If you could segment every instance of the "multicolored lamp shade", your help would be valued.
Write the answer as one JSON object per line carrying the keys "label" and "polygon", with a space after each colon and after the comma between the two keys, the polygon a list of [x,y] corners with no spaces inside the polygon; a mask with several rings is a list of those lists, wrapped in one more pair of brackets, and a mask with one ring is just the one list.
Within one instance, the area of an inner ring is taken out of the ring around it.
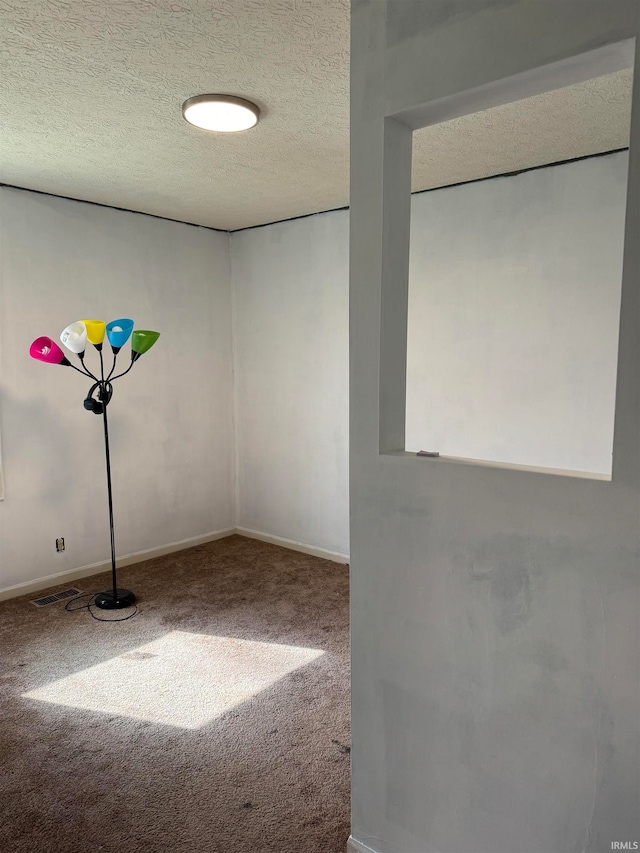
{"label": "multicolored lamp shade", "polygon": [[70,365],[62,350],[52,339],[46,336],[41,336],[34,341],[30,347],[30,355],[35,359],[47,363],[65,365]]}
{"label": "multicolored lamp shade", "polygon": [[135,330],[132,335],[132,360],[135,360],[148,351],[153,346],[160,336],[159,332],[147,330]]}
{"label": "multicolored lamp shade", "polygon": [[87,341],[87,330],[84,322],[78,321],[71,324],[64,329],[60,336],[61,342],[72,352],[76,354],[81,354],[85,352]]}
{"label": "multicolored lamp shade", "polygon": [[134,321],[130,319],[123,318],[109,322],[106,326],[106,333],[110,344],[114,353],[119,352],[120,348],[127,342],[133,330],[134,325]]}
{"label": "multicolored lamp shade", "polygon": [[[116,355],[131,336],[133,362],[153,346],[160,336],[159,332],[148,330],[134,330],[134,321],[128,318],[122,318],[108,322],[100,320],[83,320],[74,322],[65,328],[59,338],[67,349],[83,358],[87,343],[90,343],[100,351],[106,334],[114,354]],[[43,336],[34,341],[30,348],[30,353],[34,358],[48,363],[69,364],[62,350],[49,337]]]}

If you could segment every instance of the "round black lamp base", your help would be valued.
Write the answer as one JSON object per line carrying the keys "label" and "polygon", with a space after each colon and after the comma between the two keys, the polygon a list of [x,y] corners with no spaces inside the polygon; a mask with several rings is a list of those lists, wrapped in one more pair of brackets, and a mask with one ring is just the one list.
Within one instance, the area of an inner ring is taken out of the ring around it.
{"label": "round black lamp base", "polygon": [[113,590],[105,592],[98,593],[95,598],[93,603],[98,607],[102,609],[119,609],[132,606],[136,600],[134,593],[128,590],[117,588],[116,590],[117,596],[114,598]]}

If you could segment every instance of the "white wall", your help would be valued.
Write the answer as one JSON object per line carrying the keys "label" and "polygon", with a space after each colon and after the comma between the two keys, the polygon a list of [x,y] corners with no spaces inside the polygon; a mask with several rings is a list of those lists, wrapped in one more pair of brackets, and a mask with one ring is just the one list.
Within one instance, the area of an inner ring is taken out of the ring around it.
{"label": "white wall", "polygon": [[[444,454],[610,474],[617,353],[627,152],[413,196],[407,391],[407,450],[437,449]],[[348,216],[344,210],[239,232],[231,236],[234,294],[239,526],[347,555],[347,367]]]}
{"label": "white wall", "polygon": [[349,554],[348,523],[348,212],[338,211],[231,234],[232,273],[235,297],[235,373],[237,405],[238,496],[238,527],[264,532],[342,555]]}
{"label": "white wall", "polygon": [[[73,371],[38,364],[27,356],[28,343],[41,332],[55,336],[71,318],[131,314],[139,323],[162,330],[160,342],[118,386],[111,406],[117,549],[121,556],[234,526],[348,556],[348,211],[337,211],[227,235],[146,217],[14,190],[2,189],[2,423],[8,497],[0,505],[2,587],[109,559],[101,423],[81,408],[87,385]],[[571,453],[601,452],[576,466],[605,471],[611,439],[626,152],[503,178],[413,196],[407,446],[437,448],[452,455],[489,457],[499,435],[499,446],[492,458],[571,467]],[[538,370],[535,392],[517,397],[518,428],[505,435],[502,409],[494,405],[479,413],[487,389],[478,373],[479,358],[496,357],[496,306],[518,323],[518,335],[502,342],[514,347],[527,343],[512,360],[512,396],[524,371]],[[529,280],[528,301],[513,292],[513,267],[525,257],[530,270],[549,269],[544,288]],[[558,378],[561,392],[548,401],[563,427],[572,426],[574,440],[557,446],[559,431],[543,418],[540,400]],[[235,364],[237,459],[233,451],[229,239],[235,304]],[[511,221],[512,242],[488,261],[506,219]],[[131,470],[148,490],[139,503],[131,499]],[[88,474],[76,477],[69,495],[67,468],[81,464]],[[438,412],[441,434],[424,430],[432,411]],[[60,534],[66,538],[66,553],[55,555],[52,544]],[[461,314],[475,339],[459,341]],[[95,503],[87,499],[90,473],[96,477]],[[574,235],[570,253],[562,254],[567,234]],[[488,304],[486,289],[492,284],[495,303]],[[555,345],[554,364],[542,360]],[[484,271],[484,288],[478,285],[478,266]],[[526,224],[538,223],[534,241]],[[194,343],[183,347],[184,328]],[[519,206],[517,227],[509,212]]]}
{"label": "white wall", "polygon": [[441,454],[519,464],[611,474],[611,464],[628,154],[620,153],[417,195],[412,198],[411,245],[409,285],[406,450],[438,450]]}
{"label": "white wall", "polygon": [[[84,317],[133,317],[138,328],[159,329],[162,337],[127,376],[117,382],[109,410],[117,554],[126,555],[226,529],[235,525],[231,311],[228,235],[182,224],[2,187],[0,198],[1,257],[0,300],[1,418],[5,498],[0,504],[0,589],[102,561],[110,556],[102,419],[84,410],[83,400],[91,383],[69,368],[40,364],[28,356],[30,342],[42,333],[56,338],[68,323]],[[56,537],[64,536],[67,550],[56,555],[54,545]],[[87,363],[98,364],[95,352],[87,352]],[[121,357],[128,363],[128,346]]]}
{"label": "white wall", "polygon": [[[407,388],[407,448],[438,449],[447,455],[610,473],[627,164],[626,151],[615,154],[413,196]],[[348,555],[347,506],[347,368],[348,215],[339,211],[231,234],[235,314],[235,369],[237,404],[238,526]]]}

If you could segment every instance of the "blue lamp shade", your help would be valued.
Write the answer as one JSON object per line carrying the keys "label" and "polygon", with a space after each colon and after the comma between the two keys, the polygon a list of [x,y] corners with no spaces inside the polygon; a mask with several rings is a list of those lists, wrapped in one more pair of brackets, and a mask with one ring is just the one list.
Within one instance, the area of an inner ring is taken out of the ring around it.
{"label": "blue lamp shade", "polygon": [[121,318],[108,323],[106,327],[106,331],[108,339],[113,351],[117,353],[120,349],[128,340],[132,332],[134,325],[134,321],[126,318]]}

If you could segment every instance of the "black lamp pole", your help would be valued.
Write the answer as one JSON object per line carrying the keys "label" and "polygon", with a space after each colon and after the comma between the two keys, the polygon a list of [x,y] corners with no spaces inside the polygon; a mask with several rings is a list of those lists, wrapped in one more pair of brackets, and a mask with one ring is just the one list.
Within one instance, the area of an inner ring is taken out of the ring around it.
{"label": "black lamp pole", "polygon": [[[110,379],[115,370],[117,355],[121,347],[113,347],[113,364],[109,375],[105,380],[104,363],[101,344],[94,345],[99,352],[101,373],[99,377],[91,388],[84,402],[85,409],[102,415],[103,419],[107,483],[110,535],[112,578],[112,590],[99,593],[95,596],[94,603],[97,607],[104,609],[118,609],[130,606],[135,602],[135,596],[133,592],[118,587],[117,583],[113,507],[110,454],[107,408],[112,396],[113,388]],[[136,361],[132,354],[131,365],[121,376],[128,372]],[[83,369],[87,371],[83,358],[83,354],[80,354]],[[93,396],[97,390],[97,399]]]}
{"label": "black lamp pole", "polygon": [[96,606],[103,609],[117,609],[131,606],[135,601],[135,596],[133,592],[117,587],[115,546],[110,456],[107,410],[108,403],[111,397],[111,390],[110,383],[105,383],[104,378],[100,384],[99,397],[102,404],[107,481],[112,571],[112,591],[98,593],[93,601]]}

